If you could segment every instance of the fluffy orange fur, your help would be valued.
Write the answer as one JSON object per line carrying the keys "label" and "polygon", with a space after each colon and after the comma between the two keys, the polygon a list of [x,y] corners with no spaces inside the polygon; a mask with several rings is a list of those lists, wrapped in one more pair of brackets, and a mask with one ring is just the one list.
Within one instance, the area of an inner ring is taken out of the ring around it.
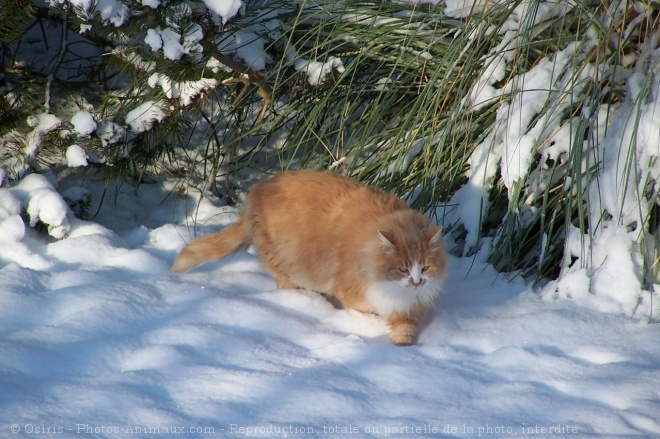
{"label": "fluffy orange fur", "polygon": [[382,315],[390,326],[390,337],[396,345],[411,345],[414,341],[418,325],[428,307],[432,306],[440,291],[447,271],[448,262],[441,235],[441,229],[420,213],[413,211],[401,199],[337,174],[298,171],[284,173],[256,184],[247,197],[238,222],[221,231],[188,243],[175,260],[171,271],[185,271],[201,263],[219,259],[253,245],[263,265],[275,278],[278,288],[299,288],[317,291],[336,297],[344,307]]}

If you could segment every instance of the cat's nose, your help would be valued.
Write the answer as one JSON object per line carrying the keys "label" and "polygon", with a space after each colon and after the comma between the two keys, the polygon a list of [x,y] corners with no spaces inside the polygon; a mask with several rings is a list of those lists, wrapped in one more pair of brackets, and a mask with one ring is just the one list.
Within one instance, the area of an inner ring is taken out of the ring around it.
{"label": "cat's nose", "polygon": [[421,279],[417,281],[413,279],[410,280],[411,284],[415,287],[418,287],[424,283],[424,281],[425,280]]}

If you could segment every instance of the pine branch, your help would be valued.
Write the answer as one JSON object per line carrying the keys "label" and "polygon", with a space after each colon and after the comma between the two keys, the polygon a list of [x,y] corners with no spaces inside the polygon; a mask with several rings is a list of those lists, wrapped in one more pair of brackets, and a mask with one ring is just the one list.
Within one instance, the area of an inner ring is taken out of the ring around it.
{"label": "pine branch", "polygon": [[0,4],[0,44],[10,45],[19,40],[23,35],[25,26],[28,24],[34,11],[28,0],[3,0]]}
{"label": "pine branch", "polygon": [[236,61],[232,58],[222,53],[212,42],[207,41],[202,44],[204,51],[212,55],[218,61],[228,67],[240,75],[241,79],[248,85],[253,85],[257,87],[258,93],[264,100],[257,121],[258,124],[263,120],[267,107],[271,104],[273,99],[272,95],[273,91],[264,74],[260,72],[255,72],[248,67]]}

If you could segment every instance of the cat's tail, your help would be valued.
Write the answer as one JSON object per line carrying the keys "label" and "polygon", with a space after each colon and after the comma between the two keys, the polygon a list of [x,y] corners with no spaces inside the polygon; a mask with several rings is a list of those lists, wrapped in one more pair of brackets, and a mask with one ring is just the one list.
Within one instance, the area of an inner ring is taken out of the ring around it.
{"label": "cat's tail", "polygon": [[247,250],[252,240],[250,229],[248,222],[242,217],[238,222],[226,228],[221,231],[195,240],[188,243],[176,258],[171,269],[172,272],[181,272],[186,271],[201,263],[218,260],[223,258],[240,250]]}

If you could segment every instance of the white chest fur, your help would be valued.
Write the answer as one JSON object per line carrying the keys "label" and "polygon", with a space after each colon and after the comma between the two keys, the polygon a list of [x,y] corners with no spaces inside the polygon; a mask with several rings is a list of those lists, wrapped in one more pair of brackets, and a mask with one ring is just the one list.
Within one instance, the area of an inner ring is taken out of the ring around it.
{"label": "white chest fur", "polygon": [[441,282],[436,279],[429,279],[422,285],[418,287],[410,286],[407,278],[396,281],[379,281],[371,283],[365,290],[365,295],[369,303],[376,311],[380,316],[388,316],[394,313],[405,313],[411,310],[415,305],[420,304],[424,306],[429,306],[436,300],[441,288]]}

